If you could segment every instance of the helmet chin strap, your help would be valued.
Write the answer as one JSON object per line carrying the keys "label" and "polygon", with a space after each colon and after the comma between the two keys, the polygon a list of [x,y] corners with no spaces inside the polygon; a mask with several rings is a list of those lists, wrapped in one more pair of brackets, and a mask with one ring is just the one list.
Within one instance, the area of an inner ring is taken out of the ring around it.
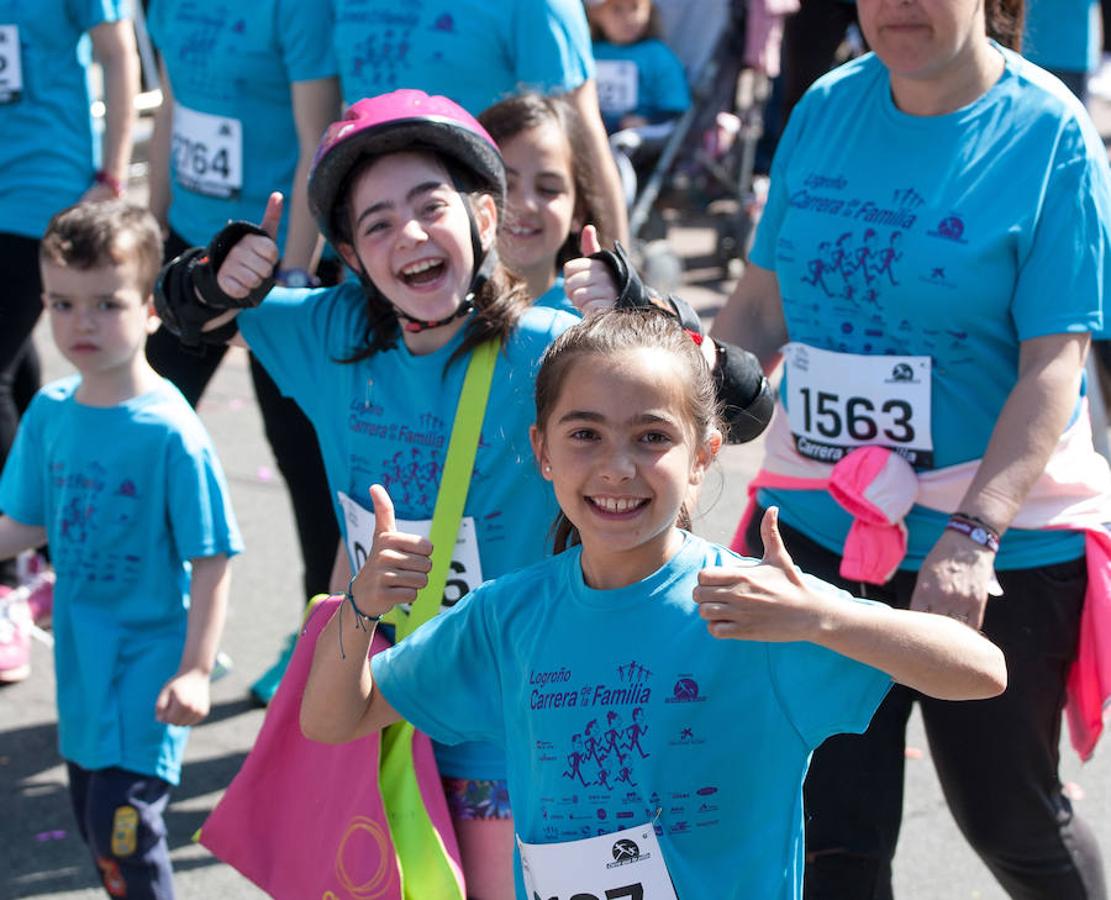
{"label": "helmet chin strap", "polygon": [[473,275],[465,297],[457,309],[450,315],[438,320],[424,320],[413,317],[403,311],[381,293],[367,275],[361,259],[359,259],[360,268],[356,274],[367,293],[372,292],[383,298],[389,304],[400,321],[404,331],[414,334],[445,326],[469,314],[475,307],[474,298],[489,279],[493,273],[498,261],[496,249],[493,242],[488,250],[483,248],[476,220],[470,200],[466,193],[460,191],[468,215],[473,257],[476,263]]}

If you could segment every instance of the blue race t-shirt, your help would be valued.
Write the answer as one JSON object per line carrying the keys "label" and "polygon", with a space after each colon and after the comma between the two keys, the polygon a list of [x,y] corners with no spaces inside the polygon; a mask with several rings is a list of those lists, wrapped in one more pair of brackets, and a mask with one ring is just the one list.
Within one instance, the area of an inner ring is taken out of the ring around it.
{"label": "blue race t-shirt", "polygon": [[564,277],[560,274],[549,289],[538,297],[533,300],[534,307],[549,308],[564,311],[580,319],[582,314],[567,296],[564,290]]}
{"label": "blue race t-shirt", "polygon": [[[804,855],[802,785],[812,750],[833,733],[863,731],[892,682],[886,674],[808,642],[775,644],[714,639],[691,598],[700,569],[739,561],[731,552],[689,534],[680,550],[664,567],[640,582],[620,590],[598,591],[584,585],[580,547],[488,584],[403,642],[371,660],[375,686],[398,712],[441,742],[485,739],[503,744],[508,756],[508,786],[517,834],[527,843],[562,843],[653,822],[679,898],[800,898]],[[811,586],[853,599],[812,578]],[[518,867],[518,897],[526,898]]]}
{"label": "blue race t-shirt", "polygon": [[581,0],[455,0],[451,2],[400,4],[393,0],[335,0],[334,44],[339,64],[344,103],[402,88],[414,88],[451,98],[473,114],[523,89],[553,94],[571,91],[593,76],[589,31]]}
{"label": "blue race t-shirt", "polygon": [[[336,76],[337,71],[332,46],[331,3],[314,4],[288,0],[256,0],[238,11],[221,0],[194,0],[188,3],[152,0],[149,13],[150,33],[161,50],[174,95],[175,111],[174,138],[170,162],[172,198],[168,216],[171,227],[190,243],[203,245],[231,219],[258,220],[272,191],[278,190],[290,197],[300,150],[291,97],[291,84]],[[283,247],[288,215],[282,220],[277,243]]]}
{"label": "blue race t-shirt", "polygon": [[684,66],[667,45],[657,39],[648,39],[633,44],[619,45],[597,40],[593,45],[600,105],[607,131],[617,131],[622,118],[628,115],[642,116],[652,123],[680,116],[691,104]]}
{"label": "blue race t-shirt", "polygon": [[1094,70],[1099,60],[1100,18],[1100,3],[1096,0],[1029,0],[1025,5],[1025,17],[1021,51],[1025,57],[1043,68],[1068,72],[1088,72]]}
{"label": "blue race t-shirt", "polygon": [[38,393],[23,418],[0,482],[0,508],[17,522],[45,527],[57,580],[54,594],[53,625],[61,756],[87,769],[118,767],[178,783],[187,729],[155,721],[155,703],[160,690],[178,669],[185,640],[189,601],[190,559],[241,552],[242,545],[222,471],[203,424],[171,382],[113,407],[88,407],[75,398],[81,379],[76,376],[49,384]]}
{"label": "blue race t-shirt", "polygon": [[[948,115],[925,117],[904,114],[893,104],[886,67],[871,53],[836,70],[817,82],[794,110],[774,160],[769,200],[751,253],[752,261],[777,274],[789,338],[820,350],[867,355],[916,355],[931,360],[933,466],[942,467],[981,458],[1006,398],[1017,381],[1020,343],[1040,336],[1100,329],[1103,287],[1110,254],[1111,200],[1104,146],[1079,102],[1055,79],[1014,53],[998,48],[1006,64],[999,82],[973,103]],[[784,521],[834,552],[840,551],[852,519],[826,492],[766,490],[760,502],[779,504]],[[1005,534],[995,566],[1001,569],[1033,567],[1078,557],[1084,551],[1081,534],[1011,530]],[[944,528],[945,515],[915,505],[908,517],[909,549],[902,567],[916,570]]]}
{"label": "blue race t-shirt", "polygon": [[[390,492],[398,520],[428,521],[432,518],[465,369],[465,360],[444,368],[464,337],[462,331],[436,353],[416,357],[399,341],[396,347],[354,364],[341,363],[358,349],[367,328],[365,295],[355,281],[317,291],[274,290],[260,307],[241,312],[238,321],[245,340],[284,394],[295,399],[315,426],[340,526],[355,571],[361,566],[371,542],[367,522],[370,485],[380,483]],[[553,493],[536,468],[529,441],[529,428],[534,419],[534,378],[546,345],[578,319],[551,309],[528,309],[497,359],[464,513],[464,530],[470,518],[481,572],[473,571],[467,556],[456,554],[444,599],[449,604],[480,582],[542,559],[551,549],[550,529],[557,512]],[[504,758],[496,747],[437,748],[443,775],[477,778],[504,778]]]}
{"label": "blue race t-shirt", "polygon": [[91,43],[86,32],[102,23],[118,21],[128,15],[128,0],[0,0],[0,165],[0,232],[35,238],[41,237],[53,213],[76,202],[91,185],[95,171],[100,167],[100,138],[94,134],[88,73],[91,60]]}

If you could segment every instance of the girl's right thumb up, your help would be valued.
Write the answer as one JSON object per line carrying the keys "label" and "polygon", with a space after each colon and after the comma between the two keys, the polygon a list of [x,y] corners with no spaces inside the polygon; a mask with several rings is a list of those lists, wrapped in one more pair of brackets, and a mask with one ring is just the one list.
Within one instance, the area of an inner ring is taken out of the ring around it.
{"label": "girl's right thumb up", "polygon": [[582,231],[580,239],[580,249],[583,257],[589,257],[601,251],[602,247],[598,238],[597,229],[592,225],[586,225]]}

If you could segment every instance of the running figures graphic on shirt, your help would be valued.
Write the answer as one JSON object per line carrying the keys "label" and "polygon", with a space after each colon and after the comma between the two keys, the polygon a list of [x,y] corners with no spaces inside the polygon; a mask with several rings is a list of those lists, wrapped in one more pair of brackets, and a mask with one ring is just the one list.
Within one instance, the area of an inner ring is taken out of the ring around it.
{"label": "running figures graphic on shirt", "polygon": [[[856,198],[837,198],[818,193],[815,188],[845,189],[845,180],[812,175],[803,189],[794,193],[789,200],[792,207],[820,214],[835,216],[861,224],[863,228],[842,231],[835,239],[825,239],[819,242],[816,252],[807,262],[808,273],[801,280],[821,289],[828,297],[837,296],[855,303],[878,304],[881,288],[899,286],[894,266],[904,257],[901,247],[904,231],[913,228],[918,218],[916,212],[925,200],[913,187],[895,191],[888,204],[882,206],[873,201]],[[882,236],[879,228],[886,228]]]}
{"label": "running figures graphic on shirt", "polygon": [[[871,197],[845,177],[812,173],[785,199],[790,212],[805,218],[806,244],[792,236],[777,240],[777,257],[794,271],[785,283],[784,296],[796,341],[840,352],[906,355],[912,346],[929,351],[937,366],[956,365],[972,361],[963,335],[945,330],[945,304],[959,302],[958,285],[949,273],[960,269],[960,254],[968,251],[965,220],[958,211],[931,208],[922,193],[910,185],[891,190],[887,197]],[[929,303],[917,319],[893,318],[885,303],[897,292],[910,290]],[[791,281],[801,289],[790,289]]]}
{"label": "running figures graphic on shirt", "polygon": [[571,735],[563,777],[583,787],[599,787],[611,790],[622,785],[629,787],[637,787],[633,763],[650,755],[642,745],[642,739],[648,731],[645,706],[651,699],[652,689],[649,684],[653,673],[636,660],[617,666],[617,684],[599,683],[546,691],[544,687],[568,684],[572,673],[566,668],[551,672],[531,672],[530,683],[534,685],[529,703],[534,710],[572,706],[588,710],[583,727]]}

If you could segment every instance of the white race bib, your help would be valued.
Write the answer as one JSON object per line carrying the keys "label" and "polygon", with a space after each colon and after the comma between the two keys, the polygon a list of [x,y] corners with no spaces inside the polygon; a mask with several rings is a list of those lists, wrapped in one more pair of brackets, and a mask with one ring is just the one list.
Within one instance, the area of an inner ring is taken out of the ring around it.
{"label": "white race bib", "polygon": [[834,464],[856,447],[874,445],[890,448],[918,467],[932,467],[931,400],[931,358],[926,356],[865,355],[822,350],[794,341],[783,348],[786,367],[788,420],[800,455]]}
{"label": "white race bib", "polygon": [[636,63],[628,60],[598,60],[595,65],[596,71],[595,76],[600,108],[603,113],[609,115],[621,115],[632,111],[638,106],[638,69]]}
{"label": "white race bib", "polygon": [[199,112],[175,103],[173,119],[172,156],[176,180],[184,188],[205,195],[228,199],[238,198],[242,185],[242,125],[238,119]]}
{"label": "white race bib", "polygon": [[[444,591],[442,608],[447,609],[454,605],[471,590],[483,582],[474,517],[464,516],[461,521]],[[367,560],[373,541],[375,514],[367,510],[343,492],[336,492],[345,518],[345,540],[348,553],[354,567],[353,572],[359,571]],[[397,530],[425,537],[430,535],[432,520],[410,520],[396,519]]]}
{"label": "white race bib", "polygon": [[530,900],[677,900],[675,892],[652,825],[648,823],[614,833],[575,841],[550,844],[527,844],[517,838],[525,884]]}
{"label": "white race bib", "polygon": [[0,25],[0,105],[19,101],[22,91],[22,75],[19,30],[17,25]]}

